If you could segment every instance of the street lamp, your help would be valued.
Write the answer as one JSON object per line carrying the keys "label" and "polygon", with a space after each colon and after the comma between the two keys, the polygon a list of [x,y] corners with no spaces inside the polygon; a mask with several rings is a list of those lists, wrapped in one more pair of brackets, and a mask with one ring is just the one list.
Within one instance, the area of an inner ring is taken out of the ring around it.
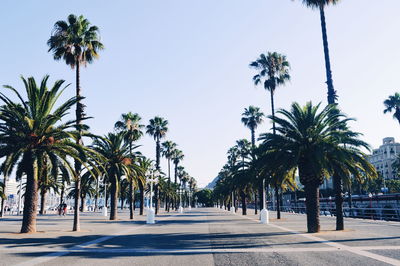
{"label": "street lamp", "polygon": [[191,193],[192,193],[189,187],[188,195],[189,199],[189,203],[188,210],[191,211]]}
{"label": "street lamp", "polygon": [[180,203],[179,201],[179,207],[178,211],[179,213],[183,213],[182,201],[182,197],[183,191],[181,184],[178,190]]}
{"label": "street lamp", "polygon": [[329,211],[332,217],[332,198],[333,197],[329,196]]}
{"label": "street lamp", "polygon": [[372,210],[372,193],[369,193],[368,196],[370,200],[370,207],[371,219],[373,219]]}
{"label": "street lamp", "polygon": [[265,195],[266,197],[265,184],[265,179],[263,179],[263,195],[262,199],[263,203],[263,208],[260,213],[260,220],[262,224],[268,224],[269,222],[269,213],[267,209],[266,208],[266,202]]}
{"label": "street lamp", "polygon": [[106,187],[107,187],[105,176],[103,176],[104,190],[104,202],[103,206],[104,204],[102,211],[102,215],[106,217],[107,215],[108,217],[107,210],[107,205],[106,207],[107,198],[106,189],[107,191]]}
{"label": "street lamp", "polygon": [[232,190],[232,197],[231,202],[232,200],[231,208],[231,212],[234,213],[235,213],[235,209],[234,198],[234,193]]}
{"label": "street lamp", "polygon": [[155,222],[155,212],[153,208],[152,202],[153,192],[153,184],[157,184],[158,182],[158,174],[159,174],[158,170],[150,170],[150,176],[149,180],[150,186],[150,205],[147,211],[147,219],[146,223],[149,224],[154,224]]}

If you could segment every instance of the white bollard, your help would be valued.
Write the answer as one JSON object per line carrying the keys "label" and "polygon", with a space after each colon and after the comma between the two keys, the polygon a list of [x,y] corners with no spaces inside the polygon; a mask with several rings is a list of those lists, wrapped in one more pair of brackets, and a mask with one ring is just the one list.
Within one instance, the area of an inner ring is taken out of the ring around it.
{"label": "white bollard", "polygon": [[149,208],[147,211],[147,219],[146,223],[149,224],[155,224],[155,212],[153,208]]}
{"label": "white bollard", "polygon": [[102,210],[102,215],[104,216],[108,216],[107,211],[107,207],[103,207]]}
{"label": "white bollard", "polygon": [[235,207],[231,207],[230,209],[231,213],[235,214]]}
{"label": "white bollard", "polygon": [[260,213],[260,220],[262,224],[268,224],[269,222],[269,213],[267,209],[262,209]]}
{"label": "white bollard", "polygon": [[191,210],[191,206],[189,204],[188,209],[190,212]]}
{"label": "white bollard", "polygon": [[183,207],[180,206],[179,209],[179,213],[183,213]]}

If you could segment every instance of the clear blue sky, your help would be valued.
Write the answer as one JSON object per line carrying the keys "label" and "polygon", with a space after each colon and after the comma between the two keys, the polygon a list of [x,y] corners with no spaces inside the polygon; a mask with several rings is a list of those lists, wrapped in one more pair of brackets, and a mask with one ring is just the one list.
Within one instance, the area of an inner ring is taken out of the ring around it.
{"label": "clear blue sky", "polygon": [[[94,133],[103,134],[111,131],[114,123],[122,113],[130,111],[140,113],[145,123],[156,114],[165,117],[170,123],[167,138],[176,142],[185,154],[184,165],[190,174],[196,178],[202,187],[214,178],[225,162],[227,149],[235,144],[236,139],[250,136],[250,132],[239,121],[244,108],[250,105],[260,106],[266,114],[270,114],[269,96],[263,89],[254,87],[251,78],[254,73],[247,65],[262,52],[273,51],[286,54],[292,66],[292,82],[286,86],[279,88],[276,94],[276,107],[287,108],[294,100],[303,104],[309,100],[326,103],[325,75],[319,13],[302,6],[299,1],[283,0],[213,0],[191,1],[184,0],[108,1],[32,1],[2,0],[0,6],[0,30],[2,37],[0,44],[0,83],[22,88],[19,75],[41,77],[49,73],[52,80],[65,79],[72,84],[66,96],[74,96],[74,72],[62,62],[55,62],[47,51],[46,41],[49,37],[55,21],[66,18],[71,13],[82,14],[101,29],[101,38],[106,47],[99,60],[82,71],[82,86],[88,115],[95,117],[89,123]],[[359,119],[353,125],[353,129],[363,133],[365,140],[377,148],[383,137],[392,136],[400,140],[400,126],[390,115],[383,115],[383,100],[400,89],[400,33],[400,2],[396,0],[369,1],[361,0],[343,0],[339,5],[328,8],[326,12],[334,82],[342,109],[350,116]],[[142,151],[151,158],[155,156],[155,143],[146,135],[140,142]],[[268,131],[272,125],[268,122],[260,126],[258,133]]]}

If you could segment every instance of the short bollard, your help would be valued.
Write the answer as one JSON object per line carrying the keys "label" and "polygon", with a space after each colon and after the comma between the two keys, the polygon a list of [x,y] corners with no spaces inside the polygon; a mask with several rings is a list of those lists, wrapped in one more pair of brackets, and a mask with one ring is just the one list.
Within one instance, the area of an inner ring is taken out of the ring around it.
{"label": "short bollard", "polygon": [[103,207],[102,210],[102,215],[104,216],[108,216],[107,209],[107,207]]}
{"label": "short bollard", "polygon": [[267,209],[262,209],[260,215],[260,220],[262,224],[268,224],[269,222],[269,213]]}
{"label": "short bollard", "polygon": [[155,212],[153,208],[149,208],[147,211],[147,218],[146,223],[149,224],[155,224]]}

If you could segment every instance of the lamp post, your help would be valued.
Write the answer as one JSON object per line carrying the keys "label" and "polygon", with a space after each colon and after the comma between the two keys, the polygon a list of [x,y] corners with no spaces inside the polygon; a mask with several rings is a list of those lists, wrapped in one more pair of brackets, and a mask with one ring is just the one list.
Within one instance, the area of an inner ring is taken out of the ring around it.
{"label": "lamp post", "polygon": [[198,196],[195,196],[194,200],[195,198],[195,208],[198,208],[198,202],[197,204],[198,198]]}
{"label": "lamp post", "polygon": [[155,222],[155,213],[152,202],[153,192],[153,185],[158,183],[158,170],[151,170],[150,172],[150,176],[151,178],[149,179],[150,187],[150,205],[147,211],[147,219],[146,223],[149,224],[154,224]]}
{"label": "lamp post", "polygon": [[329,211],[332,217],[332,198],[333,197],[329,196]]}
{"label": "lamp post", "polygon": [[183,213],[182,200],[182,196],[183,190],[181,186],[180,187],[178,191],[179,191],[179,201],[180,199],[179,206],[179,213]]}
{"label": "lamp post", "polygon": [[234,193],[232,190],[232,197],[231,202],[232,200],[231,209],[231,213],[235,213],[235,209],[234,198]]}
{"label": "lamp post", "polygon": [[103,176],[104,190],[104,205],[102,211],[102,215],[104,216],[108,216],[107,212],[107,208],[106,204],[107,200],[107,194],[106,192],[107,188],[105,176]]}
{"label": "lamp post", "polygon": [[191,195],[192,193],[189,187],[188,195],[189,199],[189,203],[188,210],[191,211]]}
{"label": "lamp post", "polygon": [[372,210],[372,193],[369,193],[368,196],[370,200],[370,207],[371,219],[373,219]]}
{"label": "lamp post", "polygon": [[266,200],[265,195],[266,197],[265,186],[265,179],[263,179],[263,185],[262,190],[263,188],[263,195],[262,199],[263,203],[263,208],[260,213],[260,220],[262,224],[268,224],[269,222],[269,213],[267,209],[266,208]]}
{"label": "lamp post", "polygon": [[18,216],[21,212],[22,206],[22,178],[21,176],[20,181],[18,195]]}

